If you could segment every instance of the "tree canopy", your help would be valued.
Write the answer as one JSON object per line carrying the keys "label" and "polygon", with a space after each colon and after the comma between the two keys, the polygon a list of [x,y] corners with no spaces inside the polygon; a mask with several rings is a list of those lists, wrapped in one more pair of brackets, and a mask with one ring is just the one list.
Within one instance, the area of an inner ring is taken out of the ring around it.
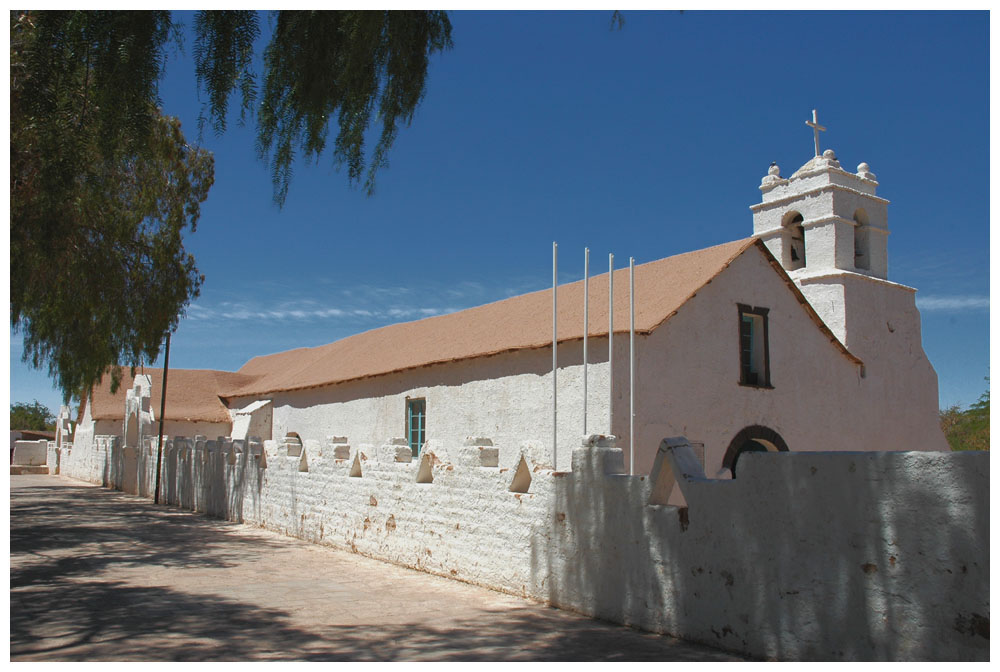
{"label": "tree canopy", "polygon": [[987,389],[976,402],[963,412],[957,405],[941,411],[940,416],[942,429],[950,446],[953,451],[970,450],[989,450],[989,389]]}
{"label": "tree canopy", "polygon": [[[157,358],[164,334],[175,327],[182,311],[197,294],[203,279],[183,245],[184,230],[194,231],[214,177],[213,156],[186,141],[178,121],[161,111],[158,90],[170,45],[181,43],[180,28],[166,11],[11,11],[11,326],[24,333],[24,358],[38,369],[46,366],[67,399],[80,396],[116,364],[136,365]],[[408,124],[424,94],[430,54],[451,47],[451,25],[445,12],[274,11],[275,28],[264,53],[263,89],[259,93],[253,65],[260,16],[248,11],[203,11],[196,13],[194,54],[198,87],[208,94],[202,117],[218,133],[225,132],[230,96],[239,92],[242,118],[257,121],[257,152],[270,168],[278,205],[286,199],[297,153],[316,160],[326,151],[331,125],[337,129],[332,152],[333,163],[347,167],[348,181],[371,192],[401,124]],[[375,147],[366,152],[366,138],[374,116],[382,125]]]}
{"label": "tree canopy", "polygon": [[162,70],[162,47],[170,32],[169,17],[159,12],[59,12],[35,14],[22,12],[11,14],[11,325],[24,332],[24,358],[37,368],[46,366],[68,400],[96,383],[110,365],[154,360],[165,332],[175,326],[179,315],[203,282],[192,257],[183,249],[182,230],[195,227],[214,175],[212,155],[187,144],[176,119],[163,115],[156,107],[156,82]]}
{"label": "tree canopy", "polygon": [[10,408],[10,430],[18,430],[50,431],[55,429],[55,416],[50,410],[35,399],[34,403],[19,402],[12,404]]}
{"label": "tree canopy", "polygon": [[[207,115],[217,132],[225,131],[229,96],[239,88],[243,120],[256,110],[258,155],[270,165],[277,203],[283,203],[287,195],[296,151],[317,161],[326,149],[330,127],[335,118],[338,131],[333,143],[334,164],[346,167],[351,184],[363,183],[369,195],[374,191],[376,172],[385,165],[400,124],[409,124],[425,92],[430,55],[451,47],[451,23],[443,11],[275,11],[275,29],[263,54],[264,75],[259,104],[253,61],[253,45],[260,33],[258,13],[245,11],[201,11],[195,21],[196,41],[194,53],[198,83],[208,93]],[[373,115],[381,120],[381,131],[373,149],[366,154],[366,139]]]}

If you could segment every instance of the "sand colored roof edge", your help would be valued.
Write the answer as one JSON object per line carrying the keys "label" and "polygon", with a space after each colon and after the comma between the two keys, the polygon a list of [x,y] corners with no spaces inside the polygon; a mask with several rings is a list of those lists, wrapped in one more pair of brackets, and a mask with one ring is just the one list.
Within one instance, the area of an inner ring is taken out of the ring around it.
{"label": "sand colored roof edge", "polygon": [[[164,415],[166,420],[173,421],[226,423],[231,421],[229,413],[219,394],[221,390],[251,382],[250,378],[240,373],[203,369],[171,369],[167,372],[167,395]],[[134,377],[128,367],[119,367],[122,371],[122,381],[116,393],[112,394],[110,390],[110,375],[106,375],[96,387],[81,402],[81,415],[85,403],[90,403],[92,420],[124,420],[126,392],[132,388],[136,376],[145,374],[151,377],[151,411],[158,421],[160,412],[160,397],[162,389],[162,369],[147,367],[136,369]]]}
{"label": "sand colored roof edge", "polygon": [[[223,399],[311,389],[440,364],[552,346],[551,288],[448,314],[374,329],[323,346],[304,348],[253,358],[238,371],[253,378],[251,382],[219,392]],[[779,274],[809,316],[845,357],[860,365],[861,361],[848,351],[823,322],[761,240],[751,237],[657,260],[636,267],[636,333],[647,334],[658,328],[748,249],[755,246]],[[565,343],[583,339],[582,310],[583,280],[558,286],[558,343]],[[607,273],[590,277],[591,306],[587,334],[595,338],[608,334]],[[615,270],[615,333],[628,332],[628,268]]]}

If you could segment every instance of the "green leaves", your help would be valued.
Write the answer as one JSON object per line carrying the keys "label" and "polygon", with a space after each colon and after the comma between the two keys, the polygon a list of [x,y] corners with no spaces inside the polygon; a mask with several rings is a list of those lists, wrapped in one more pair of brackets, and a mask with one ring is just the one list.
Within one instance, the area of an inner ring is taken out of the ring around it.
{"label": "green leaves", "polygon": [[940,415],[941,427],[950,446],[953,451],[966,450],[989,450],[989,388],[980,397],[978,401],[974,403],[966,410],[962,412],[957,405],[941,411]]}
{"label": "green leaves", "polygon": [[[160,114],[154,106],[160,59],[155,53],[166,39],[170,19],[147,12],[115,12],[99,27],[100,17],[80,12],[35,15],[28,13],[12,14],[11,84],[11,326],[24,332],[24,358],[37,368],[46,366],[67,399],[79,395],[99,380],[108,366],[154,360],[165,332],[176,327],[179,314],[196,295],[203,279],[182,244],[182,229],[195,226],[215,175],[211,155],[187,144],[177,120]],[[108,88],[118,88],[117,99]],[[136,78],[125,76],[135,68]]]}
{"label": "green leaves", "polygon": [[[193,53],[196,65],[197,85],[209,93],[209,114],[216,134],[225,132],[229,96],[234,89],[239,89],[242,97],[241,121],[254,111],[252,105],[256,95],[256,81],[253,69],[254,43],[260,34],[258,15],[252,11],[199,11],[196,16],[195,23],[196,39]],[[204,113],[199,121],[202,126],[205,120]]]}
{"label": "green leaves", "polygon": [[[337,130],[332,152],[335,165],[347,167],[349,181],[374,193],[376,172],[387,165],[387,157],[401,123],[409,124],[425,90],[430,54],[452,47],[450,22],[444,12],[422,11],[277,11],[274,34],[264,52],[264,82],[257,114],[257,151],[270,168],[277,202],[283,205],[290,185],[293,164],[298,153],[317,160],[326,150],[331,124],[335,122]],[[251,43],[259,33],[255,15],[246,12],[202,11],[196,21],[197,39],[195,53],[199,84],[207,90],[210,99],[209,114],[217,131],[224,129],[228,97],[237,87],[241,89],[243,114],[252,110],[256,95],[250,55]],[[366,138],[374,114],[381,122],[381,132],[373,150],[366,156]]]}
{"label": "green leaves", "polygon": [[[25,359],[36,367],[46,366],[67,399],[80,396],[115,364],[135,365],[156,359],[164,333],[175,328],[180,314],[198,292],[203,279],[181,241],[184,228],[194,230],[215,174],[211,155],[186,143],[177,120],[160,113],[158,91],[168,43],[179,35],[168,11],[12,11],[11,19],[10,100],[11,124],[11,284],[10,317],[13,329],[23,331]],[[263,92],[257,90],[253,50],[260,33],[258,13],[247,11],[202,11],[196,15],[194,52],[198,85],[209,94],[200,122],[210,120],[216,133],[225,132],[230,95],[239,90],[242,120],[257,119],[257,152],[269,165],[279,206],[286,199],[297,153],[317,160],[326,150],[331,126],[337,129],[332,150],[333,162],[347,167],[349,181],[373,193],[376,172],[385,165],[400,124],[409,124],[424,93],[430,54],[452,47],[450,22],[445,12],[283,11],[275,13],[275,30],[265,51]],[[366,152],[366,139],[374,117],[382,126],[374,148]]]}
{"label": "green leaves", "polygon": [[18,402],[11,405],[10,410],[10,430],[18,430],[50,431],[55,429],[55,416],[50,410],[36,400],[31,404],[24,402]]}

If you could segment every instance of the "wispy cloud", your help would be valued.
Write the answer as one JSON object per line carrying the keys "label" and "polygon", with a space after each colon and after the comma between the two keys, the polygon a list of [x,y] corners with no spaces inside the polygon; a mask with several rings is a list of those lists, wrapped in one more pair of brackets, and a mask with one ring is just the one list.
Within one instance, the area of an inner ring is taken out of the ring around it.
{"label": "wispy cloud", "polygon": [[434,316],[454,311],[454,308],[432,308],[428,307],[408,308],[361,309],[321,308],[310,310],[279,308],[256,308],[230,305],[225,308],[220,305],[219,309],[202,306],[191,306],[188,312],[188,318],[195,321],[210,320],[261,321],[285,321],[289,320],[308,321],[327,319],[394,320],[406,320]]}
{"label": "wispy cloud", "polygon": [[285,323],[293,325],[298,329],[321,328],[327,331],[340,328],[352,333],[389,324],[438,316],[504,298],[501,288],[490,288],[478,282],[436,283],[423,281],[410,286],[376,286],[365,284],[338,288],[333,291],[313,287],[313,291],[290,292],[284,289],[269,291],[259,285],[247,291],[244,297],[204,295],[187,309],[186,319],[190,324],[210,329],[227,324],[272,324]]}
{"label": "wispy cloud", "polygon": [[988,296],[970,295],[960,296],[917,296],[916,301],[917,307],[923,311],[988,311],[990,307],[990,301]]}

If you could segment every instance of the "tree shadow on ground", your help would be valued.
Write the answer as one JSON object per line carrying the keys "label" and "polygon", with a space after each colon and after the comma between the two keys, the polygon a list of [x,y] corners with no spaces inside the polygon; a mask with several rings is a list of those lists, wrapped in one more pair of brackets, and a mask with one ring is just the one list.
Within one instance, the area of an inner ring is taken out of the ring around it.
{"label": "tree shadow on ground", "polygon": [[496,660],[606,660],[611,661],[734,660],[730,654],[668,638],[616,627],[582,618],[569,621],[556,613],[539,616],[538,607],[486,612],[481,617],[458,624],[431,625],[424,623],[324,625],[313,628],[296,627],[289,612],[209,595],[194,595],[161,587],[135,587],[112,581],[58,582],[32,586],[11,594],[11,660],[91,660],[196,661],[337,660],[368,661],[423,660],[445,661]]}
{"label": "tree shadow on ground", "polygon": [[[509,608],[478,608],[468,617],[449,616],[446,603],[431,616],[406,616],[408,584],[403,578],[368,588],[373,600],[386,589],[394,591],[400,609],[388,623],[369,616],[345,613],[331,622],[317,621],[292,594],[277,607],[255,604],[253,585],[236,598],[212,592],[192,591],[161,585],[137,585],[127,577],[139,577],[140,584],[159,582],[171,568],[219,568],[236,572],[264,557],[276,558],[288,544],[235,524],[156,506],[145,500],[98,488],[66,484],[27,486],[22,480],[15,489],[12,481],[11,518],[10,657],[16,661],[62,660],[223,661],[318,660],[386,661],[533,660],[537,661],[616,660],[734,660],[731,654],[669,638],[616,626],[533,604]],[[418,601],[430,602],[443,598],[417,594]]]}
{"label": "tree shadow on ground", "polygon": [[24,556],[27,560],[11,564],[11,589],[68,577],[80,573],[91,575],[115,565],[227,567],[267,546],[268,539],[256,536],[243,538],[226,532],[235,526],[228,522],[203,518],[186,512],[158,507],[142,499],[93,487],[61,485],[18,487],[18,496],[10,501],[10,557]]}

